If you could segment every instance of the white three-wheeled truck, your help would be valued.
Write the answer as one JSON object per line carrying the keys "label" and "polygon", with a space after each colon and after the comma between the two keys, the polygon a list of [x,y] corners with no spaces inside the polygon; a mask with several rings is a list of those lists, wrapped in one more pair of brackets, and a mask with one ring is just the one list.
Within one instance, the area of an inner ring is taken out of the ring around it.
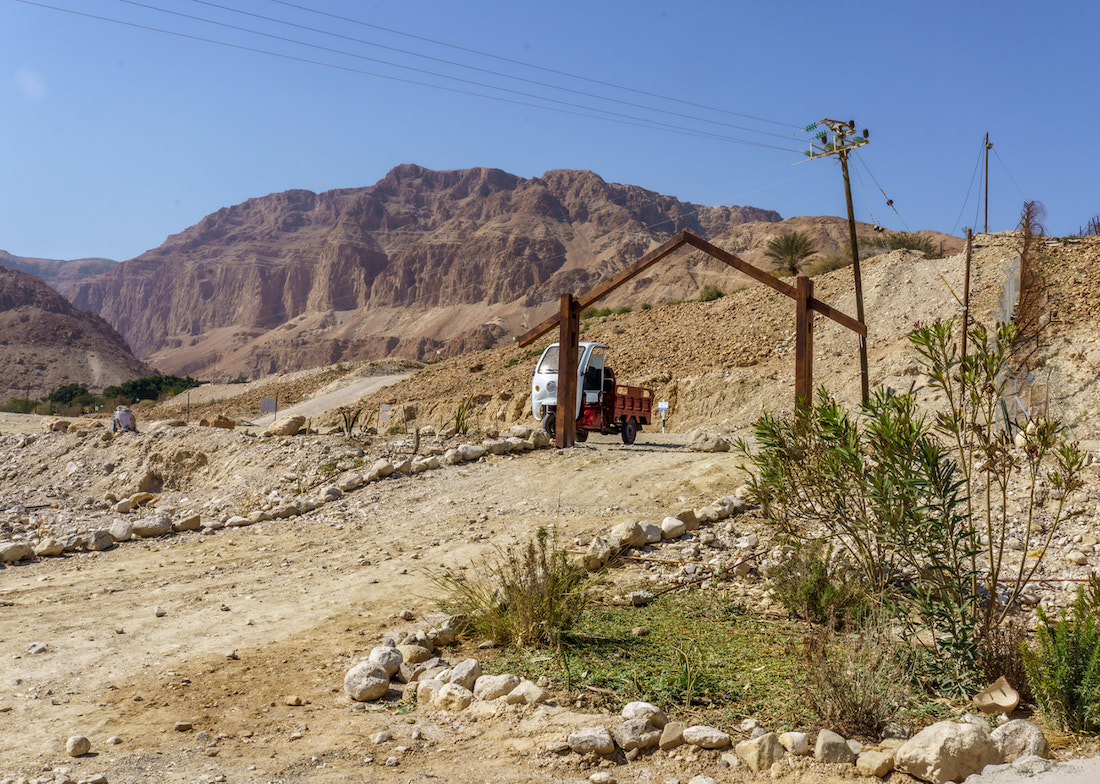
{"label": "white three-wheeled truck", "polygon": [[[642,425],[650,424],[653,395],[650,389],[617,384],[613,370],[605,364],[606,345],[583,341],[579,343],[578,362],[577,399],[573,415],[576,420],[576,441],[581,442],[586,440],[590,431],[605,434],[619,433],[624,444],[631,445]],[[557,419],[559,415],[557,407],[557,384],[559,365],[559,343],[554,343],[543,352],[533,372],[532,385],[532,413],[550,437],[554,438]]]}

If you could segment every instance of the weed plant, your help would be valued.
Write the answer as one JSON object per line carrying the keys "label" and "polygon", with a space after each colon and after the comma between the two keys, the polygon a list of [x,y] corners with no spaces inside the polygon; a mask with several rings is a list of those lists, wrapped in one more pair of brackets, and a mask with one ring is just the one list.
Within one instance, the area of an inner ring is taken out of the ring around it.
{"label": "weed plant", "polygon": [[1053,621],[1038,607],[1039,622],[1034,649],[1024,648],[1024,665],[1029,685],[1044,720],[1054,727],[1072,732],[1085,733],[1100,733],[1100,630],[1095,611],[1089,605],[1083,588],[1078,594],[1070,617],[1063,611],[1057,621]]}
{"label": "weed plant", "polygon": [[585,569],[559,547],[545,528],[540,528],[533,540],[522,547],[506,549],[487,559],[474,577],[469,578],[448,570],[430,577],[443,594],[442,609],[451,614],[464,616],[465,631],[502,645],[559,647],[562,636],[575,626],[587,604],[586,589],[589,583]]}
{"label": "weed plant", "polygon": [[878,731],[898,714],[908,697],[908,685],[912,679],[908,666],[909,657],[899,644],[891,640],[885,618],[879,617],[867,623],[857,632],[846,635],[834,635],[827,626],[814,627],[803,639],[804,673],[807,681],[806,696],[810,708],[821,723],[847,736],[878,737]]}
{"label": "weed plant", "polygon": [[875,597],[856,569],[847,560],[836,556],[834,545],[823,540],[800,541],[795,539],[786,558],[767,574],[775,595],[793,617],[819,624],[826,624],[838,631],[848,628],[858,628],[871,610]]}

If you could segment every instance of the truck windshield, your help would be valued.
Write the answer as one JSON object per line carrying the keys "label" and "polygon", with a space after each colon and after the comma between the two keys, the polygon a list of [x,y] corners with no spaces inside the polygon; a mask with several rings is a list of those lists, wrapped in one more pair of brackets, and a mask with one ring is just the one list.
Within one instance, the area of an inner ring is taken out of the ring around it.
{"label": "truck windshield", "polygon": [[546,352],[541,360],[537,369],[537,373],[557,373],[559,362],[559,346],[551,346]]}

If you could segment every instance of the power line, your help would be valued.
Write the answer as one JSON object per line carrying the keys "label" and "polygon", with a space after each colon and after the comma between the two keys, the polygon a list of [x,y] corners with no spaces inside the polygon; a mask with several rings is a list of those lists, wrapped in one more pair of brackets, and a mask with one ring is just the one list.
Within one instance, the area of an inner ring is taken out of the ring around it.
{"label": "power line", "polygon": [[873,174],[868,165],[861,157],[857,156],[853,153],[853,157],[860,163],[861,163],[882,195],[886,204],[893,210],[907,232],[911,230],[895,206],[893,200],[888,196],[883,188]]}
{"label": "power line", "polygon": [[[332,69],[465,95],[587,118],[607,121],[629,126],[660,130],[707,139],[794,152],[798,150],[650,120],[623,115],[607,110],[590,107],[485,84],[354,54],[201,18],[138,3],[133,0],[120,0],[129,4],[270,38],[358,58],[472,85],[573,107],[578,110],[562,108],[415,80],[258,48],[204,37],[196,35],[50,5],[32,0],[15,0],[25,4],[78,16],[239,50]],[[602,111],[602,115],[589,113]]]}
{"label": "power line", "polygon": [[797,125],[736,112],[642,90],[513,59],[490,53],[404,32],[359,20],[322,11],[283,0],[270,0],[277,4],[351,23],[393,34],[460,51],[591,83],[638,94],[753,120],[795,129],[801,129]]}
{"label": "power line", "polygon": [[[490,75],[608,102],[661,113],[719,126],[787,140],[791,139],[791,134],[781,134],[686,114],[679,112],[566,87],[455,61],[345,35],[235,8],[206,0],[191,0],[196,3],[269,22],[410,56]],[[128,0],[120,1],[156,10],[165,10]],[[311,46],[301,41],[294,41],[300,45]],[[352,56],[359,56],[348,52],[340,52]],[[254,30],[247,30],[260,35],[264,35]],[[221,24],[203,19],[213,24]],[[388,61],[378,61],[393,65]],[[167,13],[178,13],[171,11],[163,11]],[[200,18],[182,15],[194,19]]]}
{"label": "power line", "polygon": [[983,140],[981,149],[977,157],[972,175],[965,198],[955,222],[952,227],[950,234],[954,234],[962,218],[964,212],[969,201],[975,180],[981,167],[982,159],[985,149],[985,143]]}

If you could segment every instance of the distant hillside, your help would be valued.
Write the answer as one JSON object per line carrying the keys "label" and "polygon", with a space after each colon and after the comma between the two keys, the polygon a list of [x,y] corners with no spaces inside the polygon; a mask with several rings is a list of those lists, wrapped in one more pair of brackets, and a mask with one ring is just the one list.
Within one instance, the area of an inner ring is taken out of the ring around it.
{"label": "distant hillside", "polygon": [[40,278],[57,291],[67,297],[71,295],[79,283],[85,279],[105,272],[116,266],[117,262],[108,259],[90,258],[71,260],[55,260],[15,256],[0,249],[0,265],[25,272]]}
{"label": "distant hillside", "polygon": [[81,285],[73,299],[79,307],[99,312],[123,334],[138,353],[166,371],[199,374],[257,374],[388,355],[427,358],[457,353],[508,339],[568,290],[584,290],[683,228],[711,237],[747,221],[779,221],[776,212],[748,207],[700,207],[633,186],[607,183],[589,171],[552,171],[530,180],[492,169],[437,172],[405,164],[371,187],[325,192],[291,191],[250,200],[214,213],[157,248]]}
{"label": "distant hillside", "polygon": [[[809,232],[822,252],[834,252],[847,244],[847,224],[838,218],[783,219],[775,211],[743,206],[699,206],[635,186],[608,183],[590,171],[557,170],[529,179],[488,168],[441,172],[404,164],[370,187],[314,193],[300,190],[273,194],[219,210],[156,248],[81,284],[71,298],[78,307],[99,313],[121,332],[137,354],[166,372],[222,379],[242,374],[252,377],[339,362],[395,356],[426,361],[505,343],[556,308],[563,292],[581,293],[611,276],[684,228],[742,254],[755,264],[770,265],[763,252],[769,238],[796,229]],[[741,284],[728,268],[698,253],[685,253],[657,275],[638,278],[608,301],[607,306],[657,304],[696,297],[705,284],[731,290]]]}
{"label": "distant hillside", "polygon": [[0,399],[30,395],[38,399],[63,384],[79,383],[94,391],[134,378],[151,375],[154,370],[133,356],[122,337],[99,316],[78,310],[40,279],[24,272],[0,266]]}

